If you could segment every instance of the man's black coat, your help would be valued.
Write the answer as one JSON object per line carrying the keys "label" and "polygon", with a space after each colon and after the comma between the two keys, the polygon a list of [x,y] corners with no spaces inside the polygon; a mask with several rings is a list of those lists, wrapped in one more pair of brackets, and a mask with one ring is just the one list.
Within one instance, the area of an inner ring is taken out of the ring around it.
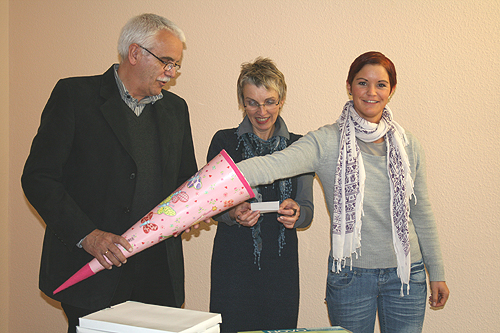
{"label": "man's black coat", "polygon": [[[130,154],[130,138],[125,128],[124,112],[132,112],[120,97],[112,67],[102,75],[62,79],[56,85],[43,111],[39,130],[33,141],[29,157],[26,162],[22,178],[22,184],[26,197],[45,222],[46,226],[41,262],[39,286],[46,295],[64,303],[87,309],[99,309],[108,305],[115,291],[122,268],[115,267],[111,270],[105,270],[55,295],[52,292],[94,257],[75,245],[95,228],[120,235],[136,222],[130,216],[130,208],[135,189],[136,164]],[[157,121],[161,154],[163,191],[165,198],[197,171],[187,105],[183,99],[170,92],[162,91],[164,97],[153,104],[152,108]],[[172,237],[156,246],[165,246],[177,307],[184,303],[184,270],[181,237]],[[160,203],[154,202],[148,210]]]}

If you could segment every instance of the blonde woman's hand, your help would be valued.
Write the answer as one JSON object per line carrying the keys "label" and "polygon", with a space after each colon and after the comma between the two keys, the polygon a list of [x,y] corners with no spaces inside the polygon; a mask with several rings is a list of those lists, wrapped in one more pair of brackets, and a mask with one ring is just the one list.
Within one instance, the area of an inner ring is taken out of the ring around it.
{"label": "blonde woman's hand", "polygon": [[278,217],[278,222],[282,223],[286,227],[284,228],[292,229],[300,216],[300,205],[292,199],[288,198],[281,203],[278,213],[282,215]]}
{"label": "blonde woman's hand", "polygon": [[256,224],[260,216],[260,211],[252,211],[250,203],[244,202],[232,208],[229,212],[229,216],[242,226],[251,227]]}

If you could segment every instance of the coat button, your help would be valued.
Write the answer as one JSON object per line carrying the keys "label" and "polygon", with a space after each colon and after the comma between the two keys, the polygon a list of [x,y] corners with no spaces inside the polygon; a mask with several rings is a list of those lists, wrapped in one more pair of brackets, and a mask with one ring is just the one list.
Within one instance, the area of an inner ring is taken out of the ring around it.
{"label": "coat button", "polygon": [[135,179],[136,175],[135,173],[131,173],[130,175],[130,179],[132,180]]}

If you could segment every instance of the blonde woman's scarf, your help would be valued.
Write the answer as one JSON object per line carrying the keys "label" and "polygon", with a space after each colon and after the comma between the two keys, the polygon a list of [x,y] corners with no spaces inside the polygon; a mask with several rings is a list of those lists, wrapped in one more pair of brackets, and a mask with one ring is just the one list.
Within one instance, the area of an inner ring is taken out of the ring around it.
{"label": "blonde woman's scarf", "polygon": [[407,284],[407,294],[409,290],[409,281],[411,261],[408,224],[410,211],[409,200],[414,193],[409,161],[404,147],[408,144],[404,129],[394,120],[391,110],[386,105],[379,124],[369,122],[358,115],[354,108],[352,101],[348,101],[344,107],[342,113],[337,121],[339,127],[340,137],[339,154],[335,176],[334,201],[334,216],[332,224],[332,252],[335,262],[334,271],[341,271],[342,263],[354,253],[358,256],[357,249],[361,247],[361,231],[363,210],[364,188],[366,176],[361,152],[356,141],[356,137],[365,142],[373,142],[383,137],[385,138],[387,147],[387,170],[389,178],[391,194],[390,210],[391,214],[393,244],[397,258],[397,273],[402,282],[401,295],[403,295],[403,285]]}

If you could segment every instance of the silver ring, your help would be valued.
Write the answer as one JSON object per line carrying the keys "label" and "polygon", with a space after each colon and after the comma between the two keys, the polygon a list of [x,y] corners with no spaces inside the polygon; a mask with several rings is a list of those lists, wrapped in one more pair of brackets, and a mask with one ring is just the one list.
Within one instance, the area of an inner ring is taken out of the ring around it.
{"label": "silver ring", "polygon": [[108,249],[103,255],[106,255],[109,251]]}

